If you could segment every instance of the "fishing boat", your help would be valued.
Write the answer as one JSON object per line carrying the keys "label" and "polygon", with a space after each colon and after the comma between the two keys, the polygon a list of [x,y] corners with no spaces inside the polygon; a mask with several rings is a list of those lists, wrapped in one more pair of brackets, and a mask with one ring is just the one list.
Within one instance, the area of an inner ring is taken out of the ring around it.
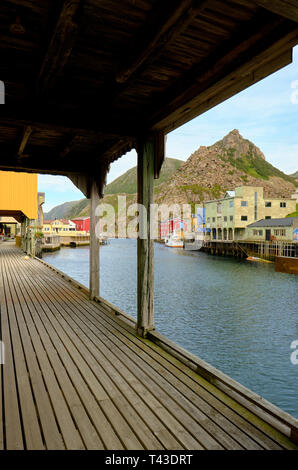
{"label": "fishing boat", "polygon": [[183,239],[182,241],[180,237],[176,236],[178,235],[170,234],[165,240],[165,245],[169,247],[176,248],[183,248]]}

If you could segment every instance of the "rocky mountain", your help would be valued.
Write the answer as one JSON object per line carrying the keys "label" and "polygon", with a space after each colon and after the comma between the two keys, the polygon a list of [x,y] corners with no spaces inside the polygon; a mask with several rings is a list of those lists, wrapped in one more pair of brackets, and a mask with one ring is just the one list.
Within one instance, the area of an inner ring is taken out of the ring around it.
{"label": "rocky mountain", "polygon": [[160,186],[156,195],[156,202],[169,204],[176,203],[203,203],[204,201],[222,197],[227,190],[232,190],[236,187],[243,185],[262,186],[266,195],[272,197],[288,197],[295,191],[297,184],[294,178],[285,174],[266,161],[264,155],[258,147],[240,135],[239,131],[235,129],[219,141],[209,147],[202,146],[190,156],[186,162],[178,168],[168,183]]}
{"label": "rocky mountain", "polygon": [[[161,172],[161,176],[155,186],[155,202],[168,204],[179,203],[197,204],[224,196],[226,191],[242,185],[262,186],[267,197],[290,197],[295,191],[298,184],[293,176],[285,174],[266,161],[265,157],[261,150],[251,142],[240,135],[239,131],[235,129],[219,141],[208,147],[202,146],[197,150],[184,162],[173,159],[166,159]],[[128,204],[136,201],[136,194],[137,175],[135,167],[106,186],[104,202],[112,204],[117,210],[117,194],[126,194]],[[70,218],[89,215],[89,202],[86,198],[58,206],[48,213],[44,218]]]}
{"label": "rocky mountain", "polygon": [[289,176],[291,176],[291,177],[297,180],[298,180],[298,171],[297,171]]}

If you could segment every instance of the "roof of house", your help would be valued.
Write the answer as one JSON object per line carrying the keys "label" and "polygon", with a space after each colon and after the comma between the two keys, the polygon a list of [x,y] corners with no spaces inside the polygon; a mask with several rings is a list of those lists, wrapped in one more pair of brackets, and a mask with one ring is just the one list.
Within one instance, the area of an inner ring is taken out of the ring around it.
{"label": "roof of house", "polygon": [[90,216],[85,216],[83,217],[77,217],[70,220],[75,221],[90,219]]}
{"label": "roof of house", "polygon": [[289,217],[287,218],[266,219],[262,219],[258,221],[248,225],[247,227],[286,227],[294,225],[293,224],[293,222],[296,218],[298,221],[298,217]]}
{"label": "roof of house", "polygon": [[235,197],[235,191],[226,191],[226,193],[225,197]]}

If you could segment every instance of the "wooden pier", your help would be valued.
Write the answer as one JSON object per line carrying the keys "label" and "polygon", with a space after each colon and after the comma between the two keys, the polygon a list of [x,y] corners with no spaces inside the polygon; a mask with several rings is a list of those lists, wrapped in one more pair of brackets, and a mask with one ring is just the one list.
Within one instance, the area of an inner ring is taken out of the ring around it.
{"label": "wooden pier", "polygon": [[[183,350],[176,345],[170,351],[170,341],[166,350],[151,340],[136,336],[135,325],[113,313],[109,303],[90,301],[86,291],[65,275],[64,277],[43,262],[33,258],[25,259],[23,252],[11,243],[0,243],[0,296],[2,340],[5,346],[5,363],[1,366],[0,385],[0,449],[235,449],[289,449],[298,448],[293,442],[297,437],[298,421],[259,398],[263,415],[270,414],[270,420],[260,418],[255,404],[256,413],[218,386],[220,381],[230,380],[234,393],[245,389],[219,372],[216,381],[210,366],[203,370],[199,358],[197,365],[200,375],[183,361]],[[252,404],[258,397],[248,391],[246,399]],[[158,342],[164,342],[160,334],[150,333]],[[197,359],[186,355],[186,360],[195,363]]]}

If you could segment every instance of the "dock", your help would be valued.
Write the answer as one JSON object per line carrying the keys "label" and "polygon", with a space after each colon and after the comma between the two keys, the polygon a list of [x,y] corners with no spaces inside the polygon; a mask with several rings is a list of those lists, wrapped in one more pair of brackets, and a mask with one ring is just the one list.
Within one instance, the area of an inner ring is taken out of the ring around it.
{"label": "dock", "polygon": [[[12,243],[0,243],[0,296],[2,340],[5,346],[5,363],[1,365],[0,386],[0,449],[147,449],[151,450],[208,449],[297,449],[298,421],[214,369],[186,352],[154,331],[145,339],[137,335],[131,319],[103,300],[91,301],[85,288],[40,260],[30,257],[26,260],[24,253]],[[220,381],[228,391],[227,380],[231,386],[232,393],[223,390]],[[242,402],[236,398],[237,392],[242,395]],[[243,404],[245,393],[247,405]],[[166,348],[160,345],[167,342]],[[196,362],[197,372],[193,367]]]}

